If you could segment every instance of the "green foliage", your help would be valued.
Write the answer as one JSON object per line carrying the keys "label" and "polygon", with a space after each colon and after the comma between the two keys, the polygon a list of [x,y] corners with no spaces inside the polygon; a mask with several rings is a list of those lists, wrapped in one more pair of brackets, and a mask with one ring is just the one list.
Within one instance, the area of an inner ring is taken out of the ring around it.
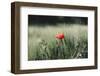
{"label": "green foliage", "polygon": [[[68,59],[83,58],[87,58],[88,56],[88,41],[87,30],[87,26],[81,25],[74,25],[66,26],[66,24],[58,24],[60,25],[56,27],[48,25],[46,26],[48,27],[39,27],[29,26],[28,37],[29,37],[28,42],[28,60],[46,60],[61,59]],[[55,34],[56,36],[57,32],[63,32],[65,37],[63,38],[65,39],[56,39]]]}

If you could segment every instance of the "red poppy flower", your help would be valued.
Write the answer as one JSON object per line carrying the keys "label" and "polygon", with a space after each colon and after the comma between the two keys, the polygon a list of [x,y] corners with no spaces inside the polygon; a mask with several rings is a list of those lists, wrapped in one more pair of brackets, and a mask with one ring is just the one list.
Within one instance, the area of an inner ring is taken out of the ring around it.
{"label": "red poppy flower", "polygon": [[59,39],[63,39],[64,38],[64,34],[62,33],[58,33],[60,34],[56,34],[56,38]]}

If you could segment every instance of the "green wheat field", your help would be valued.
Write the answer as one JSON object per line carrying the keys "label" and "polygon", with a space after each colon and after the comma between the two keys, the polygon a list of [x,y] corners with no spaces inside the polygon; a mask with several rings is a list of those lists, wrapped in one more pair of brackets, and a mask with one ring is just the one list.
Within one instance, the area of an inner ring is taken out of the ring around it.
{"label": "green wheat field", "polygon": [[[58,25],[56,26],[52,24],[45,24],[45,26],[41,26],[38,24],[39,25],[33,24],[29,25],[28,28],[28,60],[47,60],[64,59],[75,59],[84,58],[88,58],[88,29],[87,25],[83,24],[72,24],[62,23],[58,23],[60,24],[56,24]],[[57,40],[56,35],[60,33],[63,33],[64,37],[63,39],[58,39]]]}

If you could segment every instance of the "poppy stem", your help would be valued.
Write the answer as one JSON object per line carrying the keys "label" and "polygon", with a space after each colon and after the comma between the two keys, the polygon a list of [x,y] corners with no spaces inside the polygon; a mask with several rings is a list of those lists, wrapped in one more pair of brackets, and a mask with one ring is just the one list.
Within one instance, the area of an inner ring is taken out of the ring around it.
{"label": "poppy stem", "polygon": [[63,40],[61,38],[60,42],[61,40],[61,44],[63,44]]}

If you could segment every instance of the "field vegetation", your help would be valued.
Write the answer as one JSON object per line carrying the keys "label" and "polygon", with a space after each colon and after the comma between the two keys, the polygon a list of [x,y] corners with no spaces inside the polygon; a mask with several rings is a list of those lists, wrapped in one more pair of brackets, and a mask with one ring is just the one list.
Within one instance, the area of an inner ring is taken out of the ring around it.
{"label": "field vegetation", "polygon": [[[47,24],[44,26],[34,25],[30,25],[28,28],[28,60],[45,60],[62,59],[70,59],[87,58],[88,56],[88,35],[87,30],[88,32],[88,27],[86,25],[80,24],[70,24],[62,23],[60,24],[61,23],[57,24],[57,26],[51,24]],[[61,38],[57,38],[57,34],[59,36],[61,34],[64,36]]]}

